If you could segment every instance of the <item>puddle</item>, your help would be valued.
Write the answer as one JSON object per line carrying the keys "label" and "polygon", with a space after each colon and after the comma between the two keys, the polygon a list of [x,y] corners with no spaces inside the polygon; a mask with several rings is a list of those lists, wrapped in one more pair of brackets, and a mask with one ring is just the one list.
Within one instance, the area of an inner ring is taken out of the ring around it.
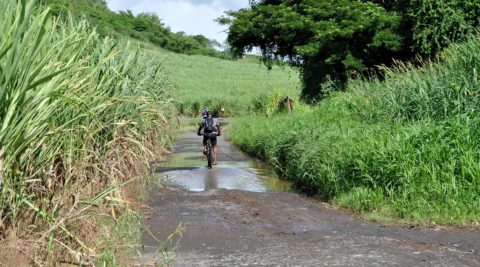
{"label": "puddle", "polygon": [[250,158],[242,153],[232,145],[224,140],[223,137],[219,139],[219,163],[211,169],[207,169],[205,157],[201,152],[201,140],[191,133],[185,133],[180,140],[175,143],[173,154],[169,156],[166,161],[158,164],[154,168],[157,178],[170,184],[178,186],[194,192],[202,192],[217,189],[239,190],[257,192],[266,192],[291,191],[291,187],[290,183],[270,175],[267,168],[255,160]]}

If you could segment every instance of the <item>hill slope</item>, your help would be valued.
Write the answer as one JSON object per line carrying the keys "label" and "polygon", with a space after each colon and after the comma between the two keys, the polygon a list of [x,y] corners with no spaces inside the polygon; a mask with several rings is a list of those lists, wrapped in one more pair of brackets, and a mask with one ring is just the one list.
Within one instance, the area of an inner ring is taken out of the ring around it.
{"label": "hill slope", "polygon": [[217,111],[221,105],[225,106],[227,116],[232,116],[244,114],[253,108],[253,101],[270,94],[289,95],[294,98],[298,98],[300,90],[300,84],[297,71],[289,67],[274,66],[269,72],[262,64],[252,62],[251,58],[236,61],[220,59],[208,56],[179,54],[152,48],[151,52],[162,58],[164,69],[173,88],[173,96],[181,113],[191,115],[198,113],[200,109],[206,106]]}
{"label": "hill slope", "polygon": [[57,15],[65,14],[69,11],[77,17],[87,19],[91,25],[96,27],[98,32],[104,36],[112,36],[132,38],[143,42],[147,42],[162,48],[179,53],[208,55],[223,58],[230,58],[229,53],[216,51],[214,47],[220,45],[217,41],[209,39],[202,35],[189,36],[182,32],[175,33],[171,31],[169,27],[165,25],[157,15],[153,13],[142,13],[135,15],[130,11],[126,11],[114,12],[110,10],[104,0],[36,0],[52,9],[52,14]]}

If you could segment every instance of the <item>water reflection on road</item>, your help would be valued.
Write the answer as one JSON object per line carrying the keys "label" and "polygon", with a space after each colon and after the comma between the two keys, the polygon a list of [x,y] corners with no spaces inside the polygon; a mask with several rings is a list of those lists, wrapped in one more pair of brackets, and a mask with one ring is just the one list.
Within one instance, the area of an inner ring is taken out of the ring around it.
{"label": "water reflection on road", "polygon": [[196,136],[193,132],[186,132],[174,145],[173,154],[168,157],[166,161],[158,164],[154,170],[160,180],[166,180],[168,183],[180,186],[188,190],[198,192],[220,189],[231,189],[256,192],[277,191],[290,191],[290,184],[269,174],[268,170],[255,160],[250,158],[239,151],[222,137],[219,138],[219,147],[220,151],[218,164],[212,170],[205,167],[206,163],[205,158],[202,154],[201,139]]}

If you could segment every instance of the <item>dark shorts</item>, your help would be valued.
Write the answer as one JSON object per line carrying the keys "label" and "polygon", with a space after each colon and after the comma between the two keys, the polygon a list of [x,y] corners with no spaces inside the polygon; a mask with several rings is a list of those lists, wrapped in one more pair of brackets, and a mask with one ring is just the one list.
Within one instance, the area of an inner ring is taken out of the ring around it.
{"label": "dark shorts", "polygon": [[210,139],[212,146],[216,146],[217,144],[217,135],[215,134],[205,134],[203,140],[203,145],[206,146],[207,144],[207,140]]}

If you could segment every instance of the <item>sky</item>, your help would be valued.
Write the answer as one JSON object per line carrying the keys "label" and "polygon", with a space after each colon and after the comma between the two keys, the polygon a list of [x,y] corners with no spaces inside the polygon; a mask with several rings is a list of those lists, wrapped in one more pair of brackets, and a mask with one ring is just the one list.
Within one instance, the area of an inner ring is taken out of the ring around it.
{"label": "sky", "polygon": [[125,10],[130,10],[135,14],[146,12],[156,13],[166,26],[169,26],[173,32],[182,31],[189,35],[201,34],[210,39],[214,39],[222,43],[226,40],[225,26],[218,25],[214,20],[222,15],[224,11],[233,10],[237,10],[248,6],[248,0],[107,0],[109,8],[114,11]]}

